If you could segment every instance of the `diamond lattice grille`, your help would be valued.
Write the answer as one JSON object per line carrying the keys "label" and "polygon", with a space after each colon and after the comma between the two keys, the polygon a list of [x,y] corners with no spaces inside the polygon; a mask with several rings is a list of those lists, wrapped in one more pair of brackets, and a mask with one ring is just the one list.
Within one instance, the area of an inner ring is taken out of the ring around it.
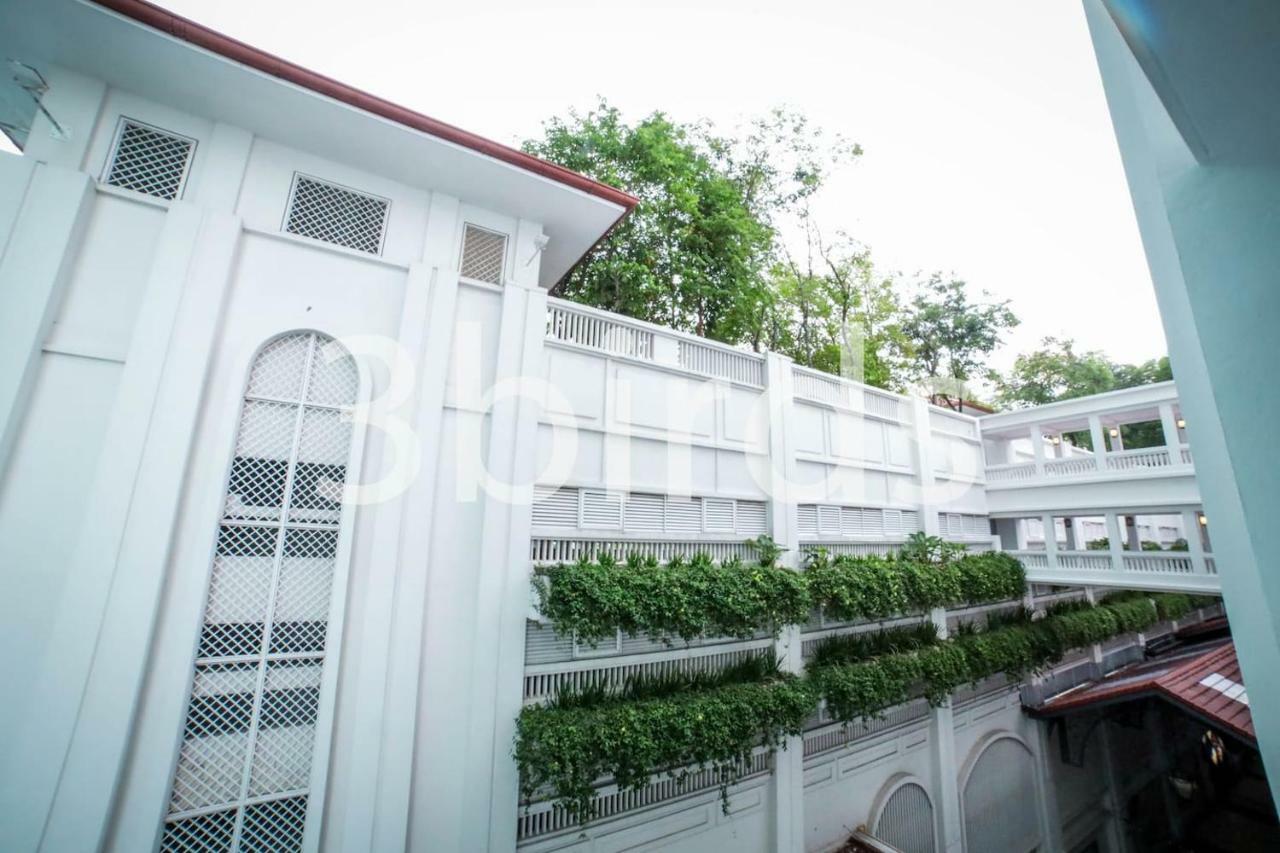
{"label": "diamond lattice grille", "polygon": [[186,721],[162,839],[162,851],[300,850],[305,824],[337,555],[342,492],[351,442],[351,427],[345,411],[355,401],[360,380],[352,358],[326,337],[307,333],[285,336],[266,346],[255,361],[246,393],[211,572]]}
{"label": "diamond lattice grille", "polygon": [[193,140],[130,121],[125,120],[121,127],[116,145],[104,179],[104,183],[173,201],[179,196],[195,145]]}
{"label": "diamond lattice grille", "polygon": [[468,224],[465,228],[460,273],[463,277],[496,284],[502,284],[505,261],[507,239],[506,235]]}
{"label": "diamond lattice grille", "polygon": [[299,175],[296,180],[284,231],[375,255],[380,253],[389,201]]}

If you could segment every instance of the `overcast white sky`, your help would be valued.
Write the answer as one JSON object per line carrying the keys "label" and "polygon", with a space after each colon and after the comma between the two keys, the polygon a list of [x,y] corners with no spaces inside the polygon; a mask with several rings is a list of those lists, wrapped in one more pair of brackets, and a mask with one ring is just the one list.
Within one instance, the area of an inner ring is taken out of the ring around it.
{"label": "overcast white sky", "polygon": [[605,96],[633,119],[659,109],[682,121],[706,117],[726,127],[782,103],[801,110],[823,127],[863,144],[866,154],[834,178],[817,208],[824,230],[844,229],[866,244],[886,269],[953,271],[976,287],[1010,300],[1023,321],[995,361],[1002,368],[1045,335],[1068,336],[1126,362],[1164,354],[1163,333],[1079,0],[1028,3],[1023,0],[921,0],[629,2],[487,0],[483,3],[314,0],[158,0],[165,7],[286,58],[432,116],[513,145],[538,132],[542,119]]}

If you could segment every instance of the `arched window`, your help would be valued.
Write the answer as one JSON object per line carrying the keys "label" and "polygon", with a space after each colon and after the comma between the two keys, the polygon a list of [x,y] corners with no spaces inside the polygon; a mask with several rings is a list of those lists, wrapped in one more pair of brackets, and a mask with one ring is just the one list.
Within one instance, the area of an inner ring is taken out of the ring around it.
{"label": "arched window", "polygon": [[352,441],[351,423],[343,411],[356,401],[360,377],[351,356],[322,334],[299,332],[277,338],[262,349],[251,367],[211,570],[182,743],[164,825],[163,851],[297,850],[302,846],[312,775],[322,680],[338,557],[342,493]]}
{"label": "arched window", "polygon": [[907,782],[896,789],[885,803],[876,821],[873,833],[875,837],[905,853],[936,853],[933,807],[927,793],[922,786],[913,782]]}
{"label": "arched window", "polygon": [[979,756],[964,784],[963,795],[966,849],[977,851],[1007,851],[1011,853],[1029,853],[1041,844],[1034,761],[1030,752],[1021,742],[1009,737],[1001,737],[988,745]]}

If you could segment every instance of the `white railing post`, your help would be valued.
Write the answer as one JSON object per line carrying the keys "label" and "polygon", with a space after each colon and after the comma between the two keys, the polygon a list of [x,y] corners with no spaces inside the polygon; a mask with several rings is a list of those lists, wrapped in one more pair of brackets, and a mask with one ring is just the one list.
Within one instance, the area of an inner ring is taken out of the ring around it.
{"label": "white railing post", "polygon": [[1170,465],[1182,465],[1182,445],[1171,403],[1161,403],[1159,407],[1160,418]]}
{"label": "white railing post", "polygon": [[1088,416],[1090,435],[1094,450],[1095,464],[1098,471],[1105,471],[1107,466],[1106,457],[1107,452],[1105,435],[1101,423],[1100,417],[1096,414]]}

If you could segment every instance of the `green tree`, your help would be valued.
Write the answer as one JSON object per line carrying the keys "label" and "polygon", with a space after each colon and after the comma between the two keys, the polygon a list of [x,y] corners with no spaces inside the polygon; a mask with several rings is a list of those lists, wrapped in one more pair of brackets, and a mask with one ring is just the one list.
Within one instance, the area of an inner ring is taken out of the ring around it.
{"label": "green tree", "polygon": [[906,307],[901,326],[903,337],[910,347],[911,359],[910,369],[914,377],[930,385],[933,391],[947,398],[962,396],[964,383],[976,379],[989,379],[992,373],[984,359],[1000,344],[1000,332],[1017,325],[1019,321],[1008,306],[1009,302],[988,303],[971,301],[964,281],[956,279],[945,280],[935,272]]}
{"label": "green tree", "polygon": [[1106,392],[1120,387],[1113,366],[1102,353],[1095,351],[1078,353],[1072,340],[1047,337],[1042,340],[1041,349],[1017,356],[1009,374],[998,382],[997,402],[1006,407],[1021,407],[1042,405],[1056,401]]}
{"label": "green tree", "polygon": [[542,139],[526,141],[525,150],[633,193],[640,203],[557,287],[556,295],[730,343],[750,343],[760,348],[784,337],[776,327],[787,315],[779,312],[767,273],[774,267],[778,219],[821,187],[827,165],[861,152],[839,139],[829,142],[802,117],[779,109],[756,121],[735,137],[716,136],[705,124],[680,124],[657,112],[630,126],[616,109],[602,100],[592,111],[546,122]]}

